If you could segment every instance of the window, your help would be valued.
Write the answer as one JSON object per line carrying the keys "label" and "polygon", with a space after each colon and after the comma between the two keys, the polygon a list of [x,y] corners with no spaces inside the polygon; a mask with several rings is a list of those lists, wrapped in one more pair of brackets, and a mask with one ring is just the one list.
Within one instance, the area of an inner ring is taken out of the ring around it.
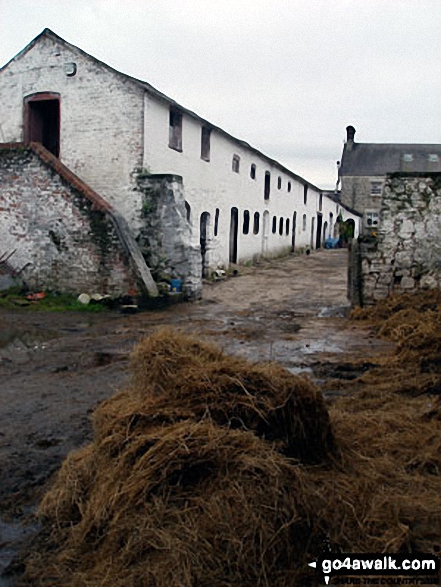
{"label": "window", "polygon": [[240,161],[240,156],[236,154],[234,156],[233,154],[232,165],[232,171],[238,173],[239,173]]}
{"label": "window", "polygon": [[260,218],[260,216],[258,212],[255,212],[254,217],[253,232],[256,236],[259,232]]}
{"label": "window", "polygon": [[308,204],[307,203],[308,187],[305,183],[304,188],[304,205]]}
{"label": "window", "polygon": [[291,188],[292,188],[291,182],[288,182],[287,186],[287,190],[289,194],[291,192]]}
{"label": "window", "polygon": [[279,220],[279,235],[283,235],[284,221],[282,217]]}
{"label": "window", "polygon": [[289,235],[290,221],[289,219],[286,219],[286,223],[285,234],[288,235]]}
{"label": "window", "polygon": [[403,154],[402,157],[403,162],[409,163],[413,161],[413,155],[411,154]]}
{"label": "window", "polygon": [[256,165],[254,164],[252,164],[250,170],[250,176],[254,181],[256,178]]}
{"label": "window", "polygon": [[306,214],[303,215],[302,224],[302,230],[305,231],[306,231],[307,223],[307,218]]}
{"label": "window", "polygon": [[250,215],[248,210],[246,210],[244,211],[243,222],[243,234],[246,235],[249,233]]}
{"label": "window", "polygon": [[278,189],[280,190],[282,187],[282,179],[279,175],[278,180]]}
{"label": "window", "polygon": [[371,181],[370,184],[370,194],[373,195],[380,195],[382,194],[382,190],[383,184],[381,181]]}
{"label": "window", "polygon": [[270,195],[270,181],[271,183],[270,176],[271,178],[270,173],[269,171],[266,171],[265,174],[264,194],[264,199],[267,200],[269,199]]}
{"label": "window", "polygon": [[170,107],[169,120],[169,147],[182,153],[182,112],[174,107]]}
{"label": "window", "polygon": [[211,128],[202,125],[201,132],[201,159],[207,162],[211,161],[210,160],[210,146],[211,132]]}
{"label": "window", "polygon": [[275,234],[277,229],[277,220],[276,216],[273,216],[272,223],[272,233]]}
{"label": "window", "polygon": [[191,209],[190,205],[186,200],[185,202],[186,216],[187,222],[191,223]]}
{"label": "window", "polygon": [[218,234],[219,215],[219,208],[216,208],[215,214],[214,231],[214,236],[217,236]]}
{"label": "window", "polygon": [[436,154],[429,154],[428,157],[428,161],[431,163],[438,163],[439,159],[438,155]]}
{"label": "window", "polygon": [[366,211],[365,222],[366,222],[366,226],[370,228],[374,228],[378,226],[379,222],[379,213],[376,211]]}
{"label": "window", "polygon": [[320,213],[322,210],[323,200],[323,196],[321,193],[319,196],[319,209]]}

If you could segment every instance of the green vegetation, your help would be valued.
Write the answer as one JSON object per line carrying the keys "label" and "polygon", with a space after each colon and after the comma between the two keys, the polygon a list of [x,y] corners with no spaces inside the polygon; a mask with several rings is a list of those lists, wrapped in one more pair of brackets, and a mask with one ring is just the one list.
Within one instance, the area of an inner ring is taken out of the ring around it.
{"label": "green vegetation", "polygon": [[24,311],[40,311],[59,312],[70,311],[93,312],[102,312],[108,309],[106,305],[91,301],[87,306],[78,301],[76,296],[68,294],[59,294],[55,292],[46,292],[45,298],[32,300],[18,288],[12,288],[0,293],[0,309],[16,310],[21,309]]}

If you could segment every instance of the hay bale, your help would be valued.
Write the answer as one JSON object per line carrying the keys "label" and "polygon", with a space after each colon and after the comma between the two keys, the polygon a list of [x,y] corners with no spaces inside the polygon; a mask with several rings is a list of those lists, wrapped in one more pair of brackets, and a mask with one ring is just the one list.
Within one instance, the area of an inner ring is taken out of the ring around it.
{"label": "hay bale", "polygon": [[94,414],[94,427],[96,438],[107,445],[110,451],[117,450],[122,439],[137,432],[189,419],[198,421],[208,415],[218,425],[234,429],[252,430],[256,435],[276,444],[278,450],[287,456],[314,463],[323,461],[336,452],[327,411],[321,394],[311,382],[306,379],[292,374],[277,364],[253,364],[243,359],[227,355],[219,348],[176,331],[164,329],[141,342],[134,350],[131,359],[132,383],[130,388],[104,402]]}

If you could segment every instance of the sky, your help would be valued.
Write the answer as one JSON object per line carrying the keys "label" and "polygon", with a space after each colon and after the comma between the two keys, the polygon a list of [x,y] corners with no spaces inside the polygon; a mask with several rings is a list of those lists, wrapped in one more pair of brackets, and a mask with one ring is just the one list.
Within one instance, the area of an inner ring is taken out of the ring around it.
{"label": "sky", "polygon": [[360,142],[441,143],[441,0],[0,0],[0,65],[4,65],[46,27],[66,40],[120,71],[145,81],[190,110],[236,137],[245,141],[322,189],[334,189],[347,126],[352,125],[358,130],[355,139]]}

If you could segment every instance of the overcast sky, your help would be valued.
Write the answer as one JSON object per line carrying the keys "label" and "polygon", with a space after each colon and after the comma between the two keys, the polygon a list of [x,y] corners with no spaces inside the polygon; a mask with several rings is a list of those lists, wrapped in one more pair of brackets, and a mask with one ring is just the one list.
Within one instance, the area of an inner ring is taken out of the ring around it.
{"label": "overcast sky", "polygon": [[350,123],[357,129],[356,140],[364,142],[441,143],[441,0],[0,0],[0,65],[4,64],[47,27],[66,40],[121,71],[146,81],[173,99],[236,137],[244,140],[321,188],[333,188],[336,178],[336,161],[340,159],[346,127]]}

